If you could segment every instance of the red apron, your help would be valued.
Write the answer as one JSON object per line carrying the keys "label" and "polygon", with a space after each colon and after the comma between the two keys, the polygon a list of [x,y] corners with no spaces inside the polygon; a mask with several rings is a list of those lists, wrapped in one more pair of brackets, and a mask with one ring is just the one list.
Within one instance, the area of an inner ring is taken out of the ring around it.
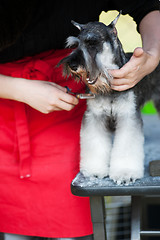
{"label": "red apron", "polygon": [[[86,107],[83,99],[71,112],[63,111],[56,111],[47,115],[41,113],[22,103],[4,99],[0,99],[0,232],[36,236],[62,238],[77,237],[92,234],[92,225],[91,221],[89,199],[74,196],[71,194],[70,187],[71,182],[79,170],[79,134],[82,117]],[[6,75],[16,77],[38,80],[52,81],[62,86],[67,86],[76,92],[82,92],[84,87],[81,83],[77,83],[71,77],[67,81],[61,76],[62,69],[55,67],[59,60],[68,54],[68,50],[57,50],[43,53],[33,57],[28,57],[12,63],[0,64],[0,73]]]}

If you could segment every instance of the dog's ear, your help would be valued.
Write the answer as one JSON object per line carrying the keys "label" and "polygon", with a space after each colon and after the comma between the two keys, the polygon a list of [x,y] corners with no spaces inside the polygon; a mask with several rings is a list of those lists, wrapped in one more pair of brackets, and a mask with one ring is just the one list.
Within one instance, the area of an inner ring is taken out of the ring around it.
{"label": "dog's ear", "polygon": [[71,19],[71,23],[81,31],[83,28],[84,30],[85,25],[84,24],[80,24],[72,20]]}
{"label": "dog's ear", "polygon": [[122,12],[122,10],[121,10],[115,19],[111,22],[109,26],[111,27],[115,27],[116,24]]}
{"label": "dog's ear", "polygon": [[61,65],[65,65],[67,63],[69,56],[67,56],[65,57],[59,61],[57,65],[55,66],[58,67]]}
{"label": "dog's ear", "polygon": [[113,33],[116,35],[117,35],[117,31],[115,26],[122,12],[123,11],[120,11],[116,18],[107,26],[111,28]]}
{"label": "dog's ear", "polygon": [[70,74],[70,70],[69,70],[67,62],[69,58],[69,56],[65,57],[59,61],[59,62],[56,66],[56,67],[60,67],[61,64],[63,67],[63,75],[64,77],[68,77]]}

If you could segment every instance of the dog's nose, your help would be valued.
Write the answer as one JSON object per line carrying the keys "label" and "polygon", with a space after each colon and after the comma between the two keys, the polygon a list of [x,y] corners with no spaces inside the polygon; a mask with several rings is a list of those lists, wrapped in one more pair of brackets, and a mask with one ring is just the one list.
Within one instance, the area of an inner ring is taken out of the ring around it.
{"label": "dog's nose", "polygon": [[77,69],[77,64],[73,62],[71,62],[70,61],[69,66],[73,71],[76,71]]}

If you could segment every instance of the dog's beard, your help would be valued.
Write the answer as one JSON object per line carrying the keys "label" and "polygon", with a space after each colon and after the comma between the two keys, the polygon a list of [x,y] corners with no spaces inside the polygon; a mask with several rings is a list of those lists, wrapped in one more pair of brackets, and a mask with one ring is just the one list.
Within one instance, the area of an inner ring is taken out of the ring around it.
{"label": "dog's beard", "polygon": [[78,67],[76,71],[72,70],[67,63],[63,65],[63,75],[67,76],[71,75],[76,81],[81,81],[85,83],[88,87],[92,93],[97,94],[105,94],[111,91],[110,81],[112,78],[107,71],[104,72],[94,71],[94,73],[91,73],[81,66]]}
{"label": "dog's beard", "polygon": [[95,91],[98,94],[103,94],[107,93],[111,91],[111,87],[110,82],[109,73],[107,77],[105,73],[100,73],[96,80],[96,82],[90,87],[93,87],[93,90],[91,91]]}

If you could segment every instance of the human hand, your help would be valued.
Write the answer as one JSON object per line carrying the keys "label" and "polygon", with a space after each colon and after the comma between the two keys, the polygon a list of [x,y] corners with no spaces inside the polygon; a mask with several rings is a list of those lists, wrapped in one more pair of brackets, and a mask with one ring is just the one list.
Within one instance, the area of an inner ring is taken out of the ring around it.
{"label": "human hand", "polygon": [[78,99],[75,97],[65,92],[67,91],[65,87],[62,87],[54,83],[50,82],[35,80],[29,80],[23,79],[21,82],[21,93],[20,100],[25,103],[29,105],[33,108],[43,113],[47,114],[54,111],[59,111],[64,110],[69,111],[73,109],[78,103]]}
{"label": "human hand", "polygon": [[114,70],[110,70],[109,73],[113,76],[113,80],[111,82],[111,88],[114,90],[119,91],[123,91],[133,87],[145,76],[150,73],[155,69],[159,62],[152,52],[146,52],[141,48],[136,48],[133,53],[133,54],[131,58],[122,68]]}

